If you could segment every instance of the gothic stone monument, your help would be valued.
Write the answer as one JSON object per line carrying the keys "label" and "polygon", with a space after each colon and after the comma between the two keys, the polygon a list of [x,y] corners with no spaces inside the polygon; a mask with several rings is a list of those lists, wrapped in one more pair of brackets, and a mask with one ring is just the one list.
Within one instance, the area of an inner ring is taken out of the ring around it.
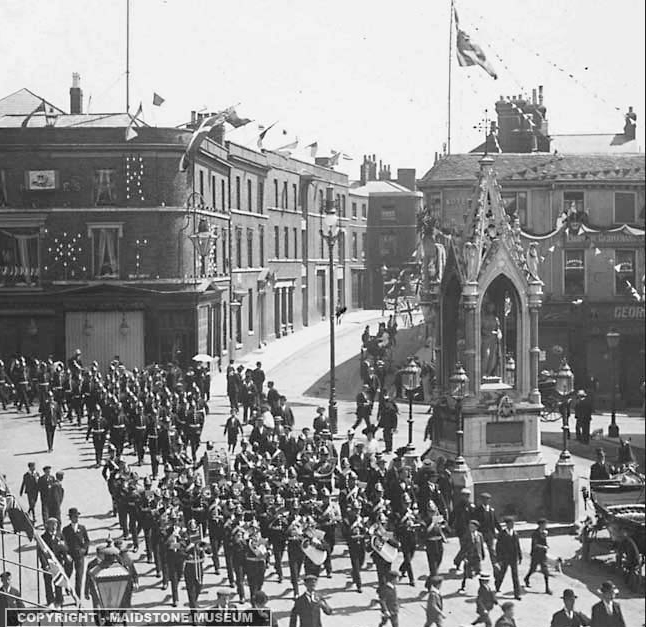
{"label": "gothic stone monument", "polygon": [[[493,166],[494,160],[486,154],[480,162],[481,167],[470,214],[466,217],[464,231],[447,234],[440,229],[436,218],[423,211],[418,220],[422,274],[422,308],[425,318],[427,338],[423,349],[435,370],[433,456],[457,460],[453,474],[456,489],[473,486],[476,495],[484,491],[491,493],[499,513],[515,514],[521,519],[532,520],[549,512],[551,502],[550,487],[540,449],[540,414],[542,407],[538,386],[539,356],[538,319],[543,297],[542,282],[539,277],[539,257],[533,243],[523,248],[518,217],[506,213]],[[447,390],[456,363],[462,364],[469,378],[467,394],[462,402],[462,421],[455,409],[458,404]]]}

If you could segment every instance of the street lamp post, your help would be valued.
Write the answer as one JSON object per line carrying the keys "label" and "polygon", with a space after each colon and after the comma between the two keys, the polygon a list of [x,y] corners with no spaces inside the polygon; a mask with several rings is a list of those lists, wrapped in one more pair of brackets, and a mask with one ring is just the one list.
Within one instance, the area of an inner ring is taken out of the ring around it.
{"label": "street lamp post", "polygon": [[455,463],[456,467],[461,467],[465,465],[463,453],[464,435],[464,430],[462,404],[466,394],[469,379],[461,363],[459,361],[455,366],[453,374],[448,378],[451,386],[450,396],[455,400],[456,404],[456,458]]}
{"label": "street lamp post", "polygon": [[556,375],[556,391],[561,398],[561,402],[559,406],[562,416],[562,429],[563,447],[559,459],[563,462],[569,462],[570,454],[567,448],[567,442],[569,435],[569,419],[570,413],[569,398],[572,393],[574,385],[574,375],[566,359],[563,358],[558,372]]}
{"label": "street lamp post", "polygon": [[206,258],[210,253],[216,237],[210,228],[206,219],[200,218],[197,229],[194,233],[189,236],[196,250],[200,256],[201,264],[200,276],[206,276]]}
{"label": "street lamp post", "polygon": [[615,359],[616,349],[618,348],[620,339],[620,333],[615,330],[611,330],[606,335],[606,339],[610,354],[612,377],[611,418],[611,422],[608,429],[608,437],[615,438],[619,438],[619,428],[616,422],[616,389],[617,385],[616,378],[616,368]]}
{"label": "street lamp post", "polygon": [[409,404],[408,431],[408,435],[407,452],[409,455],[414,453],[413,436],[413,399],[415,392],[420,387],[420,379],[421,369],[417,364],[414,358],[410,356],[406,367],[402,370],[401,375],[402,386],[407,392]]}
{"label": "street lamp post", "polygon": [[332,434],[338,433],[337,409],[335,383],[335,302],[334,297],[335,287],[334,264],[334,247],[339,237],[339,222],[334,199],[334,189],[331,185],[326,188],[325,209],[323,219],[324,229],[321,229],[320,233],[327,243],[328,247],[329,299],[330,356],[330,383],[328,415]]}

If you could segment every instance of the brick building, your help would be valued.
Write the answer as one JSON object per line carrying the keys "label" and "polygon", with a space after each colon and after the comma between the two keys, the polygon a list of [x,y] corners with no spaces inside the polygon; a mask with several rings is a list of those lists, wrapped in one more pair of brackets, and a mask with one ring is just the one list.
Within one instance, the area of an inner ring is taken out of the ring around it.
{"label": "brick building", "polygon": [[[545,298],[540,317],[541,368],[557,368],[562,355],[566,355],[574,371],[577,387],[583,387],[591,376],[598,380],[600,405],[608,405],[612,392],[612,359],[616,359],[617,381],[621,398],[628,406],[641,404],[639,385],[644,376],[644,304],[635,300],[625,281],[643,290],[644,257],[645,158],[635,139],[634,118],[628,116],[624,134],[587,136],[559,135],[560,146],[579,148],[579,153],[532,152],[532,148],[546,141],[546,112],[541,99],[541,123],[525,129],[526,118],[515,116],[522,128],[499,119],[497,138],[504,152],[491,154],[507,211],[513,219],[518,218],[526,243],[537,242],[542,260],[540,270]],[[431,209],[447,233],[456,230],[468,214],[476,191],[474,187],[482,152],[447,156],[437,161],[418,183],[424,194],[425,205]],[[621,333],[619,349],[612,355],[607,345],[606,335],[611,329]],[[524,152],[505,153],[504,146],[512,144]],[[528,101],[516,101],[524,112]],[[506,105],[501,113],[508,115],[510,110]],[[491,136],[487,148],[494,143]]]}
{"label": "brick building", "polygon": [[[76,348],[103,366],[117,353],[128,367],[176,358],[185,365],[196,352],[213,354],[225,359],[258,347],[319,319],[327,311],[318,306],[325,297],[326,258],[319,254],[321,200],[328,185],[333,185],[344,231],[351,220],[343,215],[347,205],[348,177],[333,170],[265,151],[257,152],[224,140],[221,127],[202,143],[186,173],[177,168],[193,130],[135,125],[127,114],[84,114],[78,76],[70,92],[70,115],[25,89],[0,100],[0,354],[52,355],[62,359]],[[350,307],[364,298],[352,296],[350,282],[345,282],[351,267],[361,270],[361,259],[348,257],[344,246],[335,269],[339,279],[339,298]],[[200,231],[213,235],[209,256],[202,259],[192,241]],[[33,112],[45,101],[45,111]]]}
{"label": "brick building", "polygon": [[397,179],[391,179],[390,167],[377,160],[374,156],[365,156],[361,168],[361,178],[353,186],[353,193],[367,198],[366,286],[367,290],[367,306],[374,308],[381,308],[387,288],[387,284],[399,275],[400,271],[414,263],[413,254],[417,245],[415,230],[416,217],[422,201],[422,194],[416,190],[415,169],[397,169]]}

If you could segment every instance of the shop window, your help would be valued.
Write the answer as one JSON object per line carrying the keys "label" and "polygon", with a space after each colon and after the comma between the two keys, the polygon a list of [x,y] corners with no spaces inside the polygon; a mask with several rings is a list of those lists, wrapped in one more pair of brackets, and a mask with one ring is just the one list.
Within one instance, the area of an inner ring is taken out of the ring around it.
{"label": "shop window", "polygon": [[94,189],[94,195],[95,205],[99,206],[116,204],[117,200],[116,183],[116,171],[111,169],[101,169],[96,171],[95,170]]}
{"label": "shop window", "polygon": [[564,290],[566,294],[573,295],[581,295],[585,293],[585,254],[583,250],[566,250],[564,260]]}
{"label": "shop window", "polygon": [[119,262],[119,244],[122,233],[122,224],[97,224],[88,224],[88,235],[91,240],[92,258],[92,276],[103,279],[110,278],[115,279],[119,278],[120,271]]}
{"label": "shop window", "polygon": [[615,295],[631,295],[631,287],[636,288],[635,282],[636,280],[635,257],[635,251],[629,250],[615,250]]}
{"label": "shop window", "polygon": [[631,224],[635,222],[636,198],[634,192],[615,192],[614,197],[614,224]]}

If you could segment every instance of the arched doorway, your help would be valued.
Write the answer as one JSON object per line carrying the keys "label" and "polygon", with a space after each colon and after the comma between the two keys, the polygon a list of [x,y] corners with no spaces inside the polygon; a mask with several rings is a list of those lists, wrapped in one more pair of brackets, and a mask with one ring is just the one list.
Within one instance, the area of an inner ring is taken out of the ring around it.
{"label": "arched doorway", "polygon": [[497,383],[502,382],[514,387],[516,386],[520,347],[521,332],[520,325],[520,299],[517,291],[511,280],[506,275],[499,275],[488,287],[482,299],[480,315],[480,370],[482,383]]}

